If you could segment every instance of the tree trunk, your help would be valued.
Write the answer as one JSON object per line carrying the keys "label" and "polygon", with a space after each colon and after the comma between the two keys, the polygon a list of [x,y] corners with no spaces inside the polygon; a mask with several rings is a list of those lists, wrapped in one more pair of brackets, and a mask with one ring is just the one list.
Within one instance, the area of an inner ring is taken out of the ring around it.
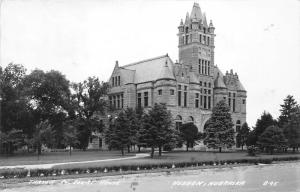
{"label": "tree trunk", "polygon": [[70,144],[69,150],[69,154],[71,157],[72,151],[71,153],[72,149],[71,151],[71,146]]}
{"label": "tree trunk", "polygon": [[187,141],[186,146],[186,151],[188,151],[189,143]]}
{"label": "tree trunk", "polygon": [[241,146],[242,148],[242,152],[243,150],[243,145]]}
{"label": "tree trunk", "polygon": [[128,145],[127,148],[128,153],[130,153],[130,145]]}
{"label": "tree trunk", "polygon": [[154,147],[151,147],[151,158],[155,157],[154,156]]}
{"label": "tree trunk", "polygon": [[295,153],[295,147],[293,147],[293,153]]}
{"label": "tree trunk", "polygon": [[124,155],[124,148],[122,146],[121,151],[123,157]]}
{"label": "tree trunk", "polygon": [[162,154],[162,146],[160,146],[159,149],[159,156],[163,155]]}
{"label": "tree trunk", "polygon": [[219,151],[221,154],[222,150],[222,147],[219,147]]}
{"label": "tree trunk", "polygon": [[140,153],[140,150],[141,146],[138,146],[138,153]]}
{"label": "tree trunk", "polygon": [[41,145],[39,143],[38,148],[38,155],[41,155]]}

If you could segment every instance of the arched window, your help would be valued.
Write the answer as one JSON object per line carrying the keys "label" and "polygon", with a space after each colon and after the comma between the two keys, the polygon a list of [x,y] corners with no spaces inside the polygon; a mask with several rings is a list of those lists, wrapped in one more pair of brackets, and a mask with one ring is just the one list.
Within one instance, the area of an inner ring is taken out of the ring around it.
{"label": "arched window", "polygon": [[236,122],[237,126],[239,124],[240,125],[241,124],[240,120],[237,120]]}
{"label": "arched window", "polygon": [[179,115],[177,115],[175,119],[176,130],[178,130],[179,132],[180,127],[182,124],[182,117]]}
{"label": "arched window", "polygon": [[188,122],[191,123],[189,122],[194,122],[194,118],[191,116],[189,116],[187,120],[187,122]]}

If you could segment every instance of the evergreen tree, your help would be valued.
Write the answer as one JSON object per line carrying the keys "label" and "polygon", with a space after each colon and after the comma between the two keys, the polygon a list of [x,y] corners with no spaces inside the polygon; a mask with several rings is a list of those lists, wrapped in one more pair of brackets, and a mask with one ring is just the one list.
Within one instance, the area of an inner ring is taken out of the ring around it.
{"label": "evergreen tree", "polygon": [[235,143],[234,140],[234,132],[232,120],[229,108],[225,101],[223,100],[216,104],[216,105],[213,109],[211,118],[208,123],[206,130],[205,128],[205,132],[206,138],[205,136],[204,143],[210,148],[219,148],[220,153],[223,147],[231,148]]}
{"label": "evergreen tree", "polygon": [[198,128],[193,124],[195,123],[186,123],[181,126],[180,127],[180,136],[186,143],[186,150],[187,152],[189,147],[193,147],[200,138],[200,134],[198,132]]}
{"label": "evergreen tree", "polygon": [[298,149],[300,145],[300,110],[298,106],[297,108],[297,112],[291,115],[291,119],[289,120],[287,124],[285,124],[284,129],[284,133],[287,139],[288,145],[289,147],[293,148],[293,152],[295,152],[295,149],[299,150]]}
{"label": "evergreen tree", "polygon": [[257,142],[259,136],[264,132],[267,127],[274,125],[276,125],[276,122],[273,118],[271,114],[265,111],[264,111],[260,118],[260,119],[257,120],[256,125],[254,128],[254,132],[256,139],[255,137],[255,142]]}
{"label": "evergreen tree", "polygon": [[238,133],[238,134],[241,139],[241,143],[242,149],[243,151],[243,147],[246,143],[248,136],[249,136],[250,128],[249,128],[247,123],[244,123]]}
{"label": "evergreen tree", "polygon": [[296,111],[297,107],[297,103],[293,97],[294,96],[289,95],[284,99],[284,103],[281,105],[280,113],[281,111],[281,115],[279,117],[278,121],[279,127],[283,128],[285,124],[286,124],[291,120],[292,116]]}
{"label": "evergreen tree", "polygon": [[143,137],[147,145],[147,146],[151,147],[151,157],[153,157],[154,153],[154,148],[158,147],[159,149],[159,156],[161,156],[162,150],[163,147],[167,145],[173,146],[176,142],[177,138],[176,132],[173,125],[172,121],[172,117],[170,111],[168,111],[166,105],[164,104],[155,104],[153,108],[149,111],[147,115],[144,115],[144,121],[143,133]]}
{"label": "evergreen tree", "polygon": [[282,129],[281,129],[277,126],[273,125],[268,127],[267,127],[261,135],[258,140],[257,143],[259,145],[271,154],[273,154],[274,150],[275,149],[279,150],[281,149],[285,149],[286,147],[286,140],[283,133]]}

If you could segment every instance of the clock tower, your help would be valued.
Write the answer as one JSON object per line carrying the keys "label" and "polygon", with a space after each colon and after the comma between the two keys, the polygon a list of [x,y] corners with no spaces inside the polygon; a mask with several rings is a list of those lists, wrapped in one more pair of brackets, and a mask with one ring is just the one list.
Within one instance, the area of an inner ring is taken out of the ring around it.
{"label": "clock tower", "polygon": [[178,33],[179,42],[178,46],[179,50],[179,63],[189,67],[190,71],[194,72],[205,79],[209,79],[213,77],[214,69],[214,40],[215,36],[214,31],[214,27],[211,20],[208,25],[205,13],[202,13],[201,9],[198,3],[194,3],[191,14],[187,13],[185,21],[181,20],[180,24],[178,28],[179,32]]}

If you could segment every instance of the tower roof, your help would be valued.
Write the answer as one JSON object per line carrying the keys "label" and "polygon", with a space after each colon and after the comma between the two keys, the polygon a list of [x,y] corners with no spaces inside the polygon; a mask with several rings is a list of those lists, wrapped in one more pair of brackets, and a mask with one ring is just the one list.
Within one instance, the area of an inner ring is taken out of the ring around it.
{"label": "tower roof", "polygon": [[219,72],[218,72],[217,76],[214,82],[214,87],[217,88],[226,88],[226,86],[223,80],[222,74],[221,76]]}
{"label": "tower roof", "polygon": [[192,18],[196,18],[198,20],[202,19],[202,14],[201,9],[198,3],[194,3],[190,17]]}
{"label": "tower roof", "polygon": [[159,75],[157,78],[157,80],[166,79],[170,79],[175,80],[175,78],[168,65],[168,58],[166,58],[164,66],[163,66]]}

